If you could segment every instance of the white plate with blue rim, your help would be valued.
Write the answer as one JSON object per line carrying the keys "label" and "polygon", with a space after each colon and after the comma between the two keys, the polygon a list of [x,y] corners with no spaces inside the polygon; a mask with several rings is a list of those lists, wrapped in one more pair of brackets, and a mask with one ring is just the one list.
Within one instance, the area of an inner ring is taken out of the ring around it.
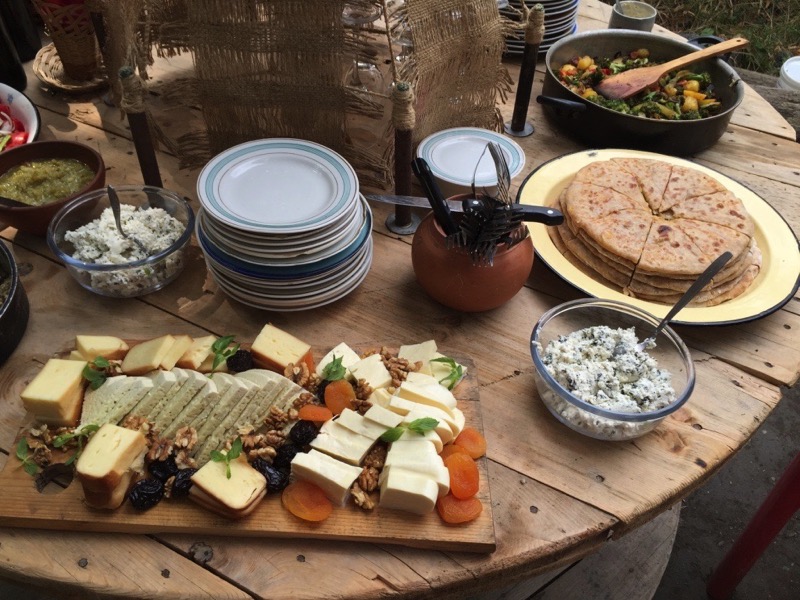
{"label": "white plate with blue rim", "polygon": [[485,129],[469,127],[460,127],[440,131],[427,137],[420,142],[417,151],[417,156],[423,158],[428,164],[433,174],[439,179],[454,185],[468,187],[472,185],[474,175],[476,187],[491,187],[497,184],[496,169],[492,158],[486,147],[489,142],[499,143],[508,164],[509,171],[512,179],[521,172],[525,164],[525,155],[521,147],[515,142],[499,133]]}
{"label": "white plate with blue rim", "polygon": [[202,206],[216,219],[238,230],[270,234],[300,233],[320,228],[334,221],[357,201],[359,192],[358,178],[352,167],[341,155],[326,147],[310,141],[287,138],[271,138],[247,142],[228,149],[216,156],[204,166],[198,179],[197,192]]}

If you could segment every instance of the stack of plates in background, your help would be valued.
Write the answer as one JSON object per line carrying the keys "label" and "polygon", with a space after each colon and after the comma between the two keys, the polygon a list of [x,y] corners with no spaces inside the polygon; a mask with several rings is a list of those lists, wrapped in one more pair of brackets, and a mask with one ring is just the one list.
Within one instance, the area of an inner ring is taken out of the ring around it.
{"label": "stack of plates in background", "polygon": [[[545,31],[543,40],[539,47],[539,52],[544,53],[557,41],[564,37],[573,33],[577,30],[577,17],[579,0],[524,0],[525,5],[530,9],[538,3],[543,5],[545,12]],[[513,55],[522,55],[524,48],[524,29],[517,34],[506,39],[506,53]],[[512,9],[521,10],[523,0],[509,0],[509,7],[499,9],[501,15],[515,21],[520,21],[519,13]]]}
{"label": "stack of plates in background", "polygon": [[341,156],[326,147],[303,140],[276,138],[249,142],[229,149],[212,159],[203,169],[198,180],[198,196],[202,206],[196,221],[196,235],[210,273],[221,289],[240,302],[263,309],[286,311],[307,310],[338,300],[354,290],[366,277],[372,262],[372,216],[368,204],[360,193],[355,172]]}

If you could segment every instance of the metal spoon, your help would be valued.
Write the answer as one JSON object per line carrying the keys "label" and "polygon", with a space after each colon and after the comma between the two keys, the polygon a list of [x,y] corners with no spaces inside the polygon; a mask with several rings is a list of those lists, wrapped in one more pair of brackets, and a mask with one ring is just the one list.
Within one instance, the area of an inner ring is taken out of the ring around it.
{"label": "metal spoon", "polygon": [[121,236],[126,239],[133,241],[136,245],[146,256],[150,256],[150,251],[136,238],[125,233],[122,228],[121,221],[121,211],[119,198],[114,188],[110,184],[107,188],[107,192],[110,204],[117,228]]}
{"label": "metal spoon", "polygon": [[657,326],[653,333],[647,338],[636,345],[635,349],[641,352],[651,345],[661,331],[675,316],[681,310],[698,294],[727,263],[732,257],[732,252],[726,251],[716,259],[707,267],[682,296]]}

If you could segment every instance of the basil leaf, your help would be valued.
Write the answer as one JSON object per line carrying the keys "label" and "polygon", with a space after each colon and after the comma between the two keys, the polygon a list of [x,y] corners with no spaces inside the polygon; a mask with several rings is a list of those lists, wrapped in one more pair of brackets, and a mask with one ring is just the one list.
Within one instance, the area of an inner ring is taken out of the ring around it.
{"label": "basil leaf", "polygon": [[389,429],[382,434],[379,439],[385,442],[389,442],[389,443],[397,441],[402,436],[405,429],[404,427],[395,427]]}
{"label": "basil leaf", "polygon": [[456,364],[455,360],[450,357],[443,356],[438,358],[430,359],[429,363],[430,362],[438,362],[443,363],[448,365],[452,368],[455,368]]}
{"label": "basil leaf", "polygon": [[226,459],[225,455],[220,452],[216,450],[214,450],[210,453],[210,457],[212,461],[217,462],[224,462],[227,460]]}
{"label": "basil leaf", "polygon": [[80,435],[88,436],[88,434],[93,433],[99,430],[100,426],[97,424],[91,423],[93,424],[87,424],[81,427],[79,431]]}
{"label": "basil leaf", "polygon": [[212,350],[215,354],[219,354],[226,350],[227,348],[235,338],[234,334],[218,338],[212,345]]}
{"label": "basil leaf", "polygon": [[335,381],[343,379],[346,374],[346,369],[342,364],[343,356],[338,357],[334,356],[333,360],[323,369],[323,379],[330,381]]}
{"label": "basil leaf", "polygon": [[212,372],[216,370],[217,368],[226,358],[223,354],[215,354],[215,356],[212,365]]}
{"label": "basil leaf", "polygon": [[82,376],[90,383],[91,388],[95,390],[99,388],[106,381],[106,376],[103,372],[95,370],[91,366],[87,364],[84,368],[82,372]]}
{"label": "basil leaf", "polygon": [[25,461],[28,455],[30,449],[26,438],[22,437],[19,441],[16,447],[16,457],[21,461]]}
{"label": "basil leaf", "polygon": [[228,461],[238,458],[242,451],[243,447],[242,439],[239,437],[237,437],[232,444],[231,449],[227,453],[227,457]]}
{"label": "basil leaf", "polygon": [[36,475],[38,472],[38,467],[36,463],[30,462],[25,462],[23,465],[23,469],[24,469],[26,473],[32,476]]}
{"label": "basil leaf", "polygon": [[232,474],[229,462],[226,462],[226,475],[227,479],[230,479],[232,476]]}
{"label": "basil leaf", "polygon": [[94,359],[93,364],[98,367],[101,368],[106,368],[110,366],[110,363],[105,357],[99,356]]}
{"label": "basil leaf", "polygon": [[75,434],[67,433],[55,437],[53,441],[53,445],[55,448],[59,448],[63,446],[75,437]]}
{"label": "basil leaf", "polygon": [[408,429],[423,436],[425,432],[435,429],[438,424],[438,420],[430,417],[426,417],[417,419],[408,424]]}

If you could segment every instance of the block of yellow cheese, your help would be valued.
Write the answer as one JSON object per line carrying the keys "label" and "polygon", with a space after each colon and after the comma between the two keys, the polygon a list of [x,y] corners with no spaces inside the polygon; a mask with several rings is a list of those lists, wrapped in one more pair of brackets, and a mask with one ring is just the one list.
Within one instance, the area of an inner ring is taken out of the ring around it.
{"label": "block of yellow cheese", "polygon": [[305,363],[311,372],[316,371],[310,345],[268,323],[263,328],[252,344],[251,351],[255,360],[264,367],[282,374],[288,364],[296,364]]}
{"label": "block of yellow cheese", "polygon": [[199,338],[195,338],[190,346],[179,359],[176,364],[177,367],[187,369],[197,370],[211,353],[212,346],[217,340],[216,336],[210,335]]}
{"label": "block of yellow cheese", "polygon": [[193,344],[193,337],[186,335],[175,335],[174,338],[174,343],[166,353],[161,361],[160,368],[163,370],[168,371],[176,366],[178,361]]}
{"label": "block of yellow cheese", "polygon": [[83,382],[82,371],[88,362],[82,361],[59,359],[49,359],[43,368],[26,387],[22,392],[21,396],[25,409],[34,415],[38,421],[59,426],[70,426],[75,425],[80,414],[83,391]]}
{"label": "block of yellow cheese", "polygon": [[92,361],[99,356],[109,359],[120,359],[124,357],[129,348],[128,344],[123,340],[117,337],[102,335],[76,335],[76,349],[86,360]]}
{"label": "block of yellow cheese", "polygon": [[128,375],[142,375],[158,368],[166,355],[175,342],[175,338],[170,335],[166,335],[138,344],[130,349],[123,360],[121,367],[122,372]]}
{"label": "block of yellow cheese", "polygon": [[76,464],[76,473],[82,485],[87,502],[98,508],[116,508],[124,499],[126,491],[133,479],[133,470],[143,467],[142,459],[147,447],[145,437],[141,432],[127,429],[107,422],[91,438],[84,449]]}
{"label": "block of yellow cheese", "polygon": [[189,495],[200,504],[223,515],[235,518],[248,513],[266,494],[266,480],[263,475],[249,465],[243,454],[230,462],[231,478],[227,477],[225,462],[208,462],[191,477],[193,484]]}

